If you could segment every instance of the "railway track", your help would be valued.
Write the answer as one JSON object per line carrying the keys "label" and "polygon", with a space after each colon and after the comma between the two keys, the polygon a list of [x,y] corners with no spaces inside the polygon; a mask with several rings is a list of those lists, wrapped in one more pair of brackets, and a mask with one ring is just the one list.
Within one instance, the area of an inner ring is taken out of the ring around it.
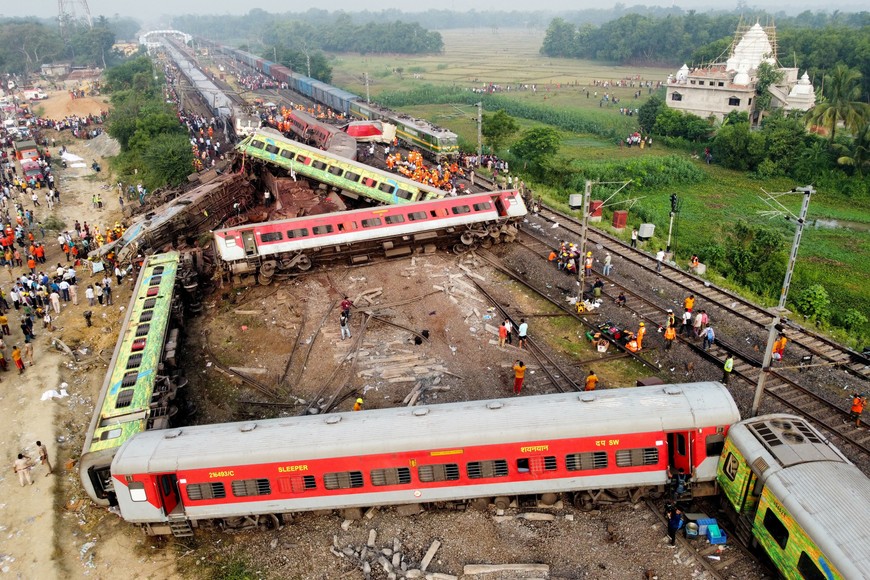
{"label": "railway track", "polygon": [[[765,393],[789,411],[808,417],[837,437],[859,449],[863,454],[870,455],[870,431],[843,420],[848,410],[841,405],[829,400],[810,385],[802,383],[803,373],[787,373],[787,369],[770,368],[768,372]],[[685,273],[671,266],[659,279],[673,292],[694,293],[708,310],[713,308],[751,323],[757,330],[766,332],[765,324],[772,322],[772,317],[766,310],[728,292],[710,286],[699,278]],[[756,384],[762,370],[762,362],[756,350],[718,336],[714,345],[705,350],[698,342],[690,337],[678,336],[678,341],[690,349],[698,356],[721,368],[729,353],[734,356],[734,370],[731,377],[752,386]],[[675,308],[656,293],[638,293],[619,279],[596,272],[596,276],[607,282],[605,295],[622,291],[629,299],[626,309],[655,328],[665,321],[667,308]],[[793,341],[792,346],[830,360],[831,367],[858,354],[811,332],[803,333],[800,326],[786,325],[788,335]],[[656,259],[604,234],[590,231],[589,235],[590,247],[601,246],[615,255],[619,255],[632,264],[655,275]],[[541,234],[534,234],[526,227],[518,239],[519,245],[545,259],[550,250],[558,247],[558,241],[543,235],[549,228],[541,228]],[[560,224],[556,230],[564,240],[566,232],[580,234],[572,229],[579,226],[576,221],[547,210],[546,222]],[[858,381],[866,381],[866,374],[855,371],[853,366],[852,373]],[[833,353],[835,344],[840,349]]]}

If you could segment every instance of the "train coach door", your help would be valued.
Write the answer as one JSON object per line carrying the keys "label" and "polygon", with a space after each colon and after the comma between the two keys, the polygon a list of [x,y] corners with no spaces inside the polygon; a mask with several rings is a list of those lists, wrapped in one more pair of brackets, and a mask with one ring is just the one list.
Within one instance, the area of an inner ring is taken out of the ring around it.
{"label": "train coach door", "polygon": [[257,255],[257,247],[255,238],[255,234],[253,230],[249,230],[242,232],[242,236],[246,257],[253,257]]}
{"label": "train coach door", "polygon": [[680,468],[689,477],[692,473],[691,448],[690,432],[676,432],[667,434],[668,450],[668,464],[674,474],[679,473]]}
{"label": "train coach door", "polygon": [[179,505],[179,495],[177,482],[177,478],[175,474],[163,474],[158,477],[158,486],[162,505],[166,516],[169,516]]}

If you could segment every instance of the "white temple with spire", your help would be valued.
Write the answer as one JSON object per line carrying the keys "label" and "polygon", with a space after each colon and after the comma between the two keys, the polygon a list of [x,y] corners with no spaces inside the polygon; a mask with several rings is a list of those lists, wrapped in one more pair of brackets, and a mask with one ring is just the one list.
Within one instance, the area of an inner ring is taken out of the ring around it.
{"label": "white temple with spire", "polygon": [[[766,29],[757,22],[742,33],[738,32],[739,41],[733,46],[729,58],[725,61],[693,69],[684,64],[676,74],[668,77],[666,102],[668,106],[706,118],[712,115],[720,120],[732,111],[744,111],[753,117],[758,67],[763,61],[777,67],[775,33],[773,27]],[[772,96],[771,107],[789,110],[809,110],[815,103],[815,94],[807,72],[798,81],[798,68],[778,68],[783,74],[782,82],[768,88]]]}

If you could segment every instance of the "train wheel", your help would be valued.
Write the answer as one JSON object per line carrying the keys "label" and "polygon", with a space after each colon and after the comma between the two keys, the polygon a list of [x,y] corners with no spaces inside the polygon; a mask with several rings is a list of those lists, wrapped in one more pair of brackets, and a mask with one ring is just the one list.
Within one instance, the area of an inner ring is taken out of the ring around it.
{"label": "train wheel", "polygon": [[546,493],[541,495],[540,502],[545,505],[550,506],[554,505],[558,500],[558,495],[554,493]]}
{"label": "train wheel", "polygon": [[497,224],[491,224],[487,227],[487,231],[490,237],[497,238],[501,235],[501,226]]}
{"label": "train wheel", "polygon": [[272,279],[272,277],[271,276],[267,276],[262,273],[261,273],[257,275],[257,280],[260,285],[267,286],[271,283]]}
{"label": "train wheel", "polygon": [[594,504],[592,498],[585,492],[579,492],[574,495],[573,502],[574,506],[578,509],[585,511],[592,511]]}
{"label": "train wheel", "polygon": [[302,255],[296,264],[297,269],[304,271],[308,271],[312,266],[312,261],[308,256]]}
{"label": "train wheel", "polygon": [[488,508],[489,503],[486,498],[477,498],[470,501],[471,507],[477,511],[485,512]]}
{"label": "train wheel", "polygon": [[493,500],[493,504],[495,505],[497,509],[503,510],[507,510],[510,506],[511,501],[509,497],[503,496],[498,496]]}
{"label": "train wheel", "polygon": [[475,240],[475,237],[473,233],[468,231],[461,233],[461,242],[464,244],[469,246],[473,244]]}
{"label": "train wheel", "polygon": [[462,254],[472,249],[471,246],[463,244],[455,244],[453,247],[453,252],[456,254]]}
{"label": "train wheel", "polygon": [[493,243],[492,238],[484,238],[481,242],[480,246],[486,249],[487,249],[491,247]]}

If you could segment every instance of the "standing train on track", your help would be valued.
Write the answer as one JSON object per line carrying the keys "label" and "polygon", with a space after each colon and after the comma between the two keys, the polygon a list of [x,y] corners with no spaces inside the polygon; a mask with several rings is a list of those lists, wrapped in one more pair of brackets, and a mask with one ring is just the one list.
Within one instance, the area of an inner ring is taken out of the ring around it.
{"label": "standing train on track", "polygon": [[739,412],[728,390],[719,383],[686,384],[489,400],[283,418],[253,422],[206,425],[139,434],[118,452],[111,468],[121,514],[127,521],[141,525],[148,534],[191,535],[195,527],[211,521],[223,527],[279,524],[284,513],[329,509],[357,509],[377,505],[418,504],[459,505],[471,500],[507,509],[513,496],[533,496],[550,505],[563,493],[576,505],[632,500],[664,490],[670,470],[684,468],[698,494],[715,493],[716,466],[730,425],[739,420]]}
{"label": "standing train on track", "polygon": [[247,52],[202,40],[201,43],[210,45],[218,52],[240,61],[249,67],[280,82],[286,83],[291,89],[346,116],[364,120],[381,120],[396,126],[396,137],[409,149],[416,148],[430,158],[437,159],[452,157],[459,154],[458,136],[450,131],[423,120],[366,102],[364,98],[352,93],[290,70],[285,66],[257,56]]}
{"label": "standing train on track", "polygon": [[334,261],[345,258],[352,263],[363,263],[376,254],[390,258],[409,255],[416,251],[432,251],[438,247],[450,248],[457,253],[499,242],[511,242],[517,236],[517,225],[528,212],[519,191],[510,190],[444,198],[399,205],[383,206],[244,225],[213,231],[216,256],[230,275],[257,274],[260,284],[269,284],[276,273],[289,273],[309,270],[316,261]]}

